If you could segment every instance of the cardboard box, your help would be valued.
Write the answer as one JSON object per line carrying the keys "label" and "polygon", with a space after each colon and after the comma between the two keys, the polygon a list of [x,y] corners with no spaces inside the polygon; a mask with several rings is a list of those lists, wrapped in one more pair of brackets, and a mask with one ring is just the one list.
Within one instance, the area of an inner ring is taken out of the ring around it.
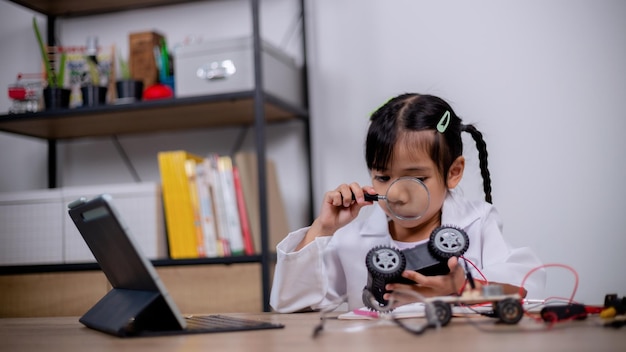
{"label": "cardboard box", "polygon": [[132,79],[143,81],[144,85],[144,90],[149,87],[157,83],[159,74],[157,65],[155,59],[154,48],[160,46],[164,36],[156,32],[139,32],[129,34],[129,68]]}
{"label": "cardboard box", "polygon": [[5,193],[0,193],[0,265],[58,264],[96,261],[68,214],[66,205],[81,197],[90,198],[100,194],[107,193],[111,195],[115,205],[129,229],[131,235],[134,236],[144,254],[151,259],[167,258],[167,249],[160,188],[157,183],[103,185]]}
{"label": "cardboard box", "polygon": [[[249,91],[255,89],[254,70],[253,41],[251,37],[244,37],[231,39],[212,41],[180,47],[174,53],[175,95],[179,97],[206,95]],[[303,70],[295,64],[295,60],[268,42],[262,41],[261,55],[264,91],[293,105],[299,107],[303,107]]]}

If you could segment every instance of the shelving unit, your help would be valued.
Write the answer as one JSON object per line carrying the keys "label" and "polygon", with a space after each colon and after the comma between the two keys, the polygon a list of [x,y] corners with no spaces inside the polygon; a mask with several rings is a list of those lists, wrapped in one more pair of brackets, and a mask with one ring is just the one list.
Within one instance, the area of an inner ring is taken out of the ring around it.
{"label": "shelving unit", "polygon": [[[50,264],[28,265],[4,266],[0,266],[0,275],[21,274],[44,273],[48,273],[68,271],[80,271],[97,270],[101,267],[96,263],[75,263],[71,264]],[[230,264],[253,263],[258,263],[262,260],[261,255],[255,255],[251,256],[235,256],[219,258],[175,259],[165,259],[151,260],[154,267],[170,266],[204,265],[209,264]]]}
{"label": "shelving unit", "polygon": [[[311,192],[309,127],[308,112],[306,108],[291,105],[265,92],[262,85],[260,20],[259,15],[259,0],[250,0],[252,17],[254,70],[254,90],[215,95],[140,102],[126,105],[113,105],[85,108],[79,108],[14,115],[0,115],[0,131],[48,140],[48,183],[50,188],[57,188],[56,179],[57,168],[56,147],[57,141],[87,137],[161,132],[232,126],[253,126],[255,134],[255,145],[258,160],[266,160],[266,124],[298,119],[304,123],[309,169],[309,195]],[[15,3],[46,15],[48,19],[48,43],[53,44],[54,23],[57,17],[77,17],[158,6],[181,4],[199,0],[99,0],[78,2],[69,0],[9,0]],[[212,264],[260,263],[262,288],[263,309],[269,312],[270,271],[274,258],[269,246],[266,177],[265,163],[259,162],[258,169],[261,248],[259,255],[246,257],[213,258],[186,260],[173,260],[167,259],[153,261],[156,266]],[[41,265],[0,267],[0,274],[98,269],[96,264],[61,265]],[[305,103],[306,99],[306,65],[304,71]],[[301,1],[302,10],[305,4]]]}
{"label": "shelving unit", "polygon": [[[202,128],[207,128],[240,125],[249,125],[254,123],[254,91],[244,91],[244,92],[205,96],[148,101],[125,105],[109,105],[13,115],[0,116],[0,131],[9,132],[43,139],[58,140],[102,136],[144,133]],[[300,108],[291,106],[272,96],[265,94],[264,114],[266,123],[279,122],[297,118],[306,119],[306,111]],[[176,115],[176,120],[170,117]]]}

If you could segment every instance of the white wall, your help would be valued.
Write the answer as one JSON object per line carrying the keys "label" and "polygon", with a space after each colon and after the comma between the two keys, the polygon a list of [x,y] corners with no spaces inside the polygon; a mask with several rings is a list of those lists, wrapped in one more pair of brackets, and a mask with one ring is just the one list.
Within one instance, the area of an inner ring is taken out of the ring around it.
{"label": "white wall", "polygon": [[[1,0],[0,5],[0,44],[3,49],[0,52],[0,114],[6,114],[11,106],[7,90],[9,85],[15,83],[18,73],[33,73],[40,72],[41,60],[32,26],[33,13],[20,6]],[[0,191],[17,191],[43,188],[47,187],[47,161],[46,157],[47,145],[45,141],[8,134],[0,133],[0,160],[2,164],[0,171]],[[43,16],[35,16],[41,21]]]}
{"label": "white wall", "polygon": [[[309,2],[309,60],[313,130],[315,185],[319,195],[343,182],[368,182],[363,159],[363,140],[369,114],[390,97],[408,91],[439,95],[449,102],[466,123],[475,123],[484,134],[488,146],[494,201],[504,219],[505,235],[515,246],[532,246],[545,263],[560,263],[572,266],[580,276],[577,299],[587,303],[603,303],[604,293],[626,294],[626,277],[621,271],[626,265],[626,217],[625,152],[626,110],[626,20],[626,3],[618,0],[582,1],[557,0],[479,1],[448,0],[444,1],[346,1],[318,0]],[[547,272],[550,282],[548,295],[571,296],[574,275],[565,269],[550,267]],[[461,186],[471,197],[482,196],[473,142],[468,138],[469,177]]]}
{"label": "white wall", "polygon": [[[123,57],[128,58],[128,33],[154,30],[165,35],[169,48],[173,50],[187,40],[199,41],[248,36],[252,34],[252,21],[249,2],[225,0],[193,3],[96,16],[57,19],[56,43],[66,46],[84,46],[88,36],[97,36],[100,46],[109,48],[114,44]],[[118,139],[142,181],[159,181],[157,151],[183,149],[202,156],[212,151],[224,154],[232,152],[240,133],[247,135],[241,149],[254,150],[254,129],[224,128],[171,133],[119,136]],[[298,121],[267,126],[267,156],[276,161],[290,225],[294,229],[309,223],[309,204],[307,188],[307,165],[304,156],[304,125]],[[59,173],[59,186],[78,186],[96,184],[131,183],[135,181],[131,172],[116,149],[113,138],[81,139],[58,143]],[[0,133],[0,146],[7,145],[1,151],[3,160],[17,166],[23,154],[30,151],[35,162],[1,170],[0,192],[47,188],[46,142]],[[301,31],[297,25],[300,12],[299,2],[291,0],[270,0],[262,2],[261,11],[261,28],[264,39],[287,52],[301,65],[302,59]],[[11,62],[10,68],[2,69],[2,74],[10,73],[10,79],[1,76],[0,86],[4,87],[13,82],[17,71],[39,72],[41,62],[31,24],[33,13],[2,0],[0,4],[0,29],[18,26],[22,45],[16,47],[16,52],[23,52],[33,59],[26,69],[19,55],[7,56],[6,62]],[[0,101],[0,113],[8,112],[9,100]],[[45,19],[39,20],[40,30],[45,30]],[[6,38],[7,47],[14,43]]]}
{"label": "white wall", "polygon": [[[391,96],[407,91],[436,94],[449,101],[466,123],[475,123],[484,134],[488,145],[494,200],[503,217],[506,237],[516,246],[531,246],[545,262],[571,265],[581,276],[576,299],[586,303],[602,303],[605,292],[626,295],[626,276],[619,273],[626,264],[624,257],[626,218],[621,213],[626,207],[626,194],[624,161],[626,120],[626,42],[622,39],[626,29],[626,3],[618,0],[521,0],[439,1],[393,0],[307,0],[307,23],[316,205],[324,192],[348,181],[368,182],[362,151],[368,115]],[[116,15],[62,21],[60,29],[64,45],[81,45],[91,29],[99,35],[101,45],[113,42],[125,47],[125,30],[153,27],[165,31],[171,44],[189,34],[201,33],[203,37],[244,33],[247,29],[220,16],[200,2],[179,7],[120,14],[115,28],[105,24]],[[83,140],[62,145],[61,156],[66,166],[61,177],[64,184],[87,184],[91,182],[132,182],[130,177],[108,140]],[[158,179],[153,151],[170,147],[186,147],[197,152],[214,148],[229,149],[229,140],[238,130],[228,130],[120,138],[145,180]],[[4,150],[28,152],[34,162],[1,170],[0,190],[26,189],[17,176],[45,170],[45,148],[37,150],[40,143],[0,134],[1,161],[16,162]],[[280,129],[298,126],[279,126],[270,131],[279,141],[268,150],[297,165],[283,172],[290,209],[302,209],[302,160],[293,147],[293,135]],[[264,34],[279,44],[295,13],[279,1],[265,1],[263,16],[277,19],[264,23]],[[564,269],[549,268],[549,295],[568,296],[572,293],[573,275]],[[473,146],[468,138],[467,153],[469,166],[462,187],[470,197],[481,197]],[[241,6],[239,2],[216,5],[226,14]],[[4,29],[6,4],[2,1],[0,29]],[[301,213],[292,218],[292,227],[301,224]],[[92,156],[107,167],[93,168]],[[31,180],[32,188],[41,187],[41,181]],[[214,23],[219,22],[219,32],[210,31]],[[22,142],[36,147],[22,149]],[[23,30],[31,34],[29,21]],[[9,40],[2,35],[2,45]]]}

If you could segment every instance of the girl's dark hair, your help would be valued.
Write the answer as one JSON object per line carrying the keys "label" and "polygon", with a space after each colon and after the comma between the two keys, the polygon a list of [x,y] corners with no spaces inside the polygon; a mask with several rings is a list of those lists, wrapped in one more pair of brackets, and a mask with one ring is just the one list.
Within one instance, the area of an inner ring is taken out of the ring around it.
{"label": "girl's dark hair", "polygon": [[[368,169],[386,170],[391,161],[395,145],[405,132],[432,130],[433,134],[432,142],[425,146],[433,161],[438,167],[446,183],[449,169],[454,161],[463,154],[463,147],[461,132],[468,132],[474,140],[477,148],[486,201],[492,203],[490,174],[488,169],[486,144],[480,132],[472,125],[464,125],[448,103],[437,96],[408,93],[394,97],[373,113],[370,119],[370,124],[367,135],[365,156]],[[443,133],[436,129],[446,112],[449,112],[449,122]]]}

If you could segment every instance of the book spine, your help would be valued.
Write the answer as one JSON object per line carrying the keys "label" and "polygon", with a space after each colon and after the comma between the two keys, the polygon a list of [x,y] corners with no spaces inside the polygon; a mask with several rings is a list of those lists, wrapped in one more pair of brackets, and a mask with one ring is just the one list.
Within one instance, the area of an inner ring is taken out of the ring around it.
{"label": "book spine", "polygon": [[246,207],[244,195],[242,190],[240,174],[237,165],[233,165],[232,168],[233,178],[235,190],[238,209],[240,218],[241,230],[243,238],[244,252],[247,255],[255,255],[255,250]]}
{"label": "book spine", "polygon": [[158,152],[158,159],[161,178],[162,194],[165,214],[169,251],[171,259],[198,258],[196,229],[194,223],[194,214],[189,187],[189,182],[185,170],[185,160],[190,159],[202,160],[201,158],[194,156],[183,151]]}
{"label": "book spine", "polygon": [[206,257],[204,241],[204,237],[201,219],[201,213],[199,201],[199,197],[197,183],[196,166],[197,164],[195,159],[187,159],[185,162],[185,170],[188,180],[188,185],[191,205],[192,207],[194,231],[196,238],[196,250],[199,257]]}
{"label": "book spine", "polygon": [[221,187],[223,191],[224,209],[227,231],[227,236],[230,246],[231,255],[241,255],[244,253],[244,249],[242,233],[234,183],[233,178],[232,158],[228,156],[220,156],[218,159],[218,167],[221,183]]}
{"label": "book spine", "polygon": [[[250,231],[252,235],[253,242],[257,251],[261,251],[261,239],[259,205],[259,184],[257,174],[258,162],[255,153],[245,152],[242,151],[234,154],[233,158],[238,169],[241,182],[241,188],[244,196],[249,223]],[[268,216],[268,229],[267,240],[269,240],[269,247],[274,248],[284,237],[290,230],[275,164],[271,159],[266,159],[266,165],[267,175],[266,180]]]}
{"label": "book spine", "polygon": [[226,214],[223,185],[222,185],[220,172],[218,166],[219,155],[215,154],[211,154],[207,159],[209,160],[211,176],[213,183],[212,183],[214,206],[216,216],[218,240],[217,243],[219,256],[231,256],[231,251],[229,237],[228,219]]}
{"label": "book spine", "polygon": [[203,236],[204,249],[207,257],[215,257],[219,256],[217,245],[217,231],[212,195],[212,186],[211,175],[208,169],[210,166],[207,160],[204,160],[196,165],[196,177],[198,194],[199,198],[200,218]]}

